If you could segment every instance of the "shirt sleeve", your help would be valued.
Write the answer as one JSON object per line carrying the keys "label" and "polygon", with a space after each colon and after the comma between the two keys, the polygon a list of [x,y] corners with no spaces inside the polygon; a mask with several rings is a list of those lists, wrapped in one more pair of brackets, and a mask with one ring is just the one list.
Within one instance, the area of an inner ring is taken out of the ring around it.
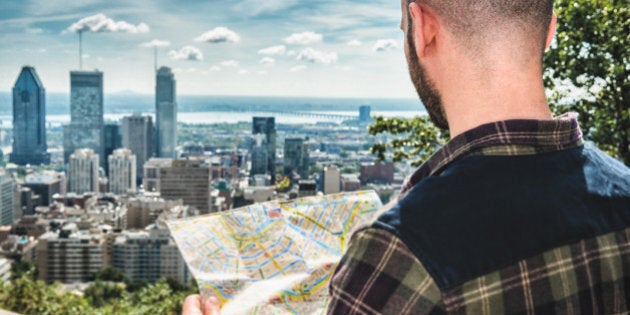
{"label": "shirt sleeve", "polygon": [[348,248],[332,276],[329,287],[331,299],[328,306],[327,314],[427,314],[437,311],[441,301],[441,293],[434,281],[420,262],[400,239],[391,233],[381,229],[373,228],[368,228],[358,231],[353,235]]}

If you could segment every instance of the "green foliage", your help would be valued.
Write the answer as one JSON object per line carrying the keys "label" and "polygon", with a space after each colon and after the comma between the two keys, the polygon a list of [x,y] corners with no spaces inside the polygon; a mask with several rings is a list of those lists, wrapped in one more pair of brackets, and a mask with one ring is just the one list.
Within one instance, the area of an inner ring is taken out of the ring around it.
{"label": "green foliage", "polygon": [[25,276],[15,280],[10,285],[0,284],[0,308],[1,308],[24,314],[83,314],[88,312],[89,308],[88,301],[82,297],[71,293],[64,293],[59,291],[57,285],[47,286],[44,282],[32,279],[31,277]]}
{"label": "green foliage", "polygon": [[98,281],[124,282],[128,282],[128,280],[122,271],[112,267],[105,267],[97,271],[95,275],[95,279]]}
{"label": "green foliage", "polygon": [[398,136],[388,143],[378,142],[372,146],[371,152],[377,155],[378,160],[385,160],[385,153],[390,150],[393,151],[392,161],[397,162],[404,160],[411,160],[413,166],[418,166],[432,155],[437,149],[448,141],[448,133],[441,130],[433,125],[428,116],[419,116],[410,120],[399,118],[392,118],[376,117],[374,123],[368,129],[370,135],[386,134]]}
{"label": "green foliage", "polygon": [[20,278],[24,277],[28,277],[32,279],[37,279],[37,269],[34,263],[30,261],[24,260],[15,260],[11,265],[11,273],[10,280],[13,281]]}
{"label": "green foliage", "polygon": [[195,284],[186,286],[173,279],[162,279],[153,284],[146,284],[133,293],[128,291],[123,283],[105,282],[98,280],[86,288],[82,295],[62,291],[58,284],[48,285],[41,281],[35,280],[32,276],[32,271],[28,271],[18,278],[13,280],[11,284],[0,282],[0,308],[23,314],[96,314],[112,315],[117,314],[180,314],[183,301],[187,295],[198,293]]}
{"label": "green foliage", "polygon": [[[545,68],[553,70],[545,72],[546,85],[555,90],[549,100],[555,112],[576,111],[579,115],[580,124],[587,140],[593,141],[598,147],[623,161],[626,165],[630,165],[630,6],[627,1],[619,0],[604,1],[590,0],[556,0],[555,8],[558,18],[556,41],[545,55]],[[584,92],[579,97],[571,99],[568,91],[562,91],[562,86],[570,83]]]}
{"label": "green foliage", "polygon": [[110,300],[115,299],[120,299],[126,297],[126,292],[123,285],[119,283],[103,282],[98,280],[85,289],[84,293],[84,297],[90,300],[92,306],[99,308],[105,306]]}

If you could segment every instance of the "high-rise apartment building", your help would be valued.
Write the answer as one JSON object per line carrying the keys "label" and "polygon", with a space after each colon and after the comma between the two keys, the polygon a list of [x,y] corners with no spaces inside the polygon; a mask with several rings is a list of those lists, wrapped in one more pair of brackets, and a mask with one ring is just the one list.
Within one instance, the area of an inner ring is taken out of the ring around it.
{"label": "high-rise apartment building", "polygon": [[154,130],[151,116],[143,116],[135,113],[133,116],[124,117],[122,127],[122,137],[123,147],[130,150],[136,157],[136,179],[139,184],[143,176],[143,164],[147,161],[154,155]]}
{"label": "high-rise apartment building", "polygon": [[64,128],[64,161],[68,163],[70,154],[77,149],[87,148],[92,150],[98,155],[103,167],[106,162],[104,152],[103,91],[103,73],[98,71],[71,71],[70,76],[71,84],[70,109],[71,123]]}
{"label": "high-rise apartment building", "polygon": [[137,172],[136,163],[137,159],[130,149],[117,149],[108,158],[108,163],[110,172],[109,181],[109,192],[120,195],[136,191],[136,170]]}
{"label": "high-rise apartment building", "polygon": [[[121,127],[119,123],[113,122],[106,122],[104,126],[104,156],[108,157],[117,149],[122,148],[122,138]],[[109,166],[107,162],[105,165],[105,172],[109,177]]]}
{"label": "high-rise apartment building", "polygon": [[105,266],[106,258],[106,244],[102,235],[78,232],[75,227],[73,231],[65,229],[58,232],[48,232],[40,237],[37,246],[37,262],[39,278],[47,283],[59,282],[64,283],[76,283],[92,281],[95,273]]}
{"label": "high-rise apartment building", "polygon": [[275,117],[253,117],[252,130],[252,135],[261,134],[265,135],[267,156],[268,161],[267,166],[267,172],[271,177],[273,183],[275,183],[276,169],[276,136],[275,121]]}
{"label": "high-rise apartment building", "polygon": [[300,138],[286,138],[284,146],[284,175],[289,175],[293,172],[299,174],[302,179],[307,179],[309,174],[309,155],[308,146],[304,144],[304,139]]}
{"label": "high-rise apartment building", "polygon": [[8,225],[12,225],[14,222],[14,187],[15,185],[12,176],[7,172],[3,170],[0,170],[0,226]]}
{"label": "high-rise apartment building", "polygon": [[168,230],[158,228],[155,224],[144,231],[138,232],[126,232],[122,235],[117,237],[113,249],[113,258],[112,263],[113,267],[121,271],[132,281],[143,281],[154,282],[161,278],[172,278],[184,283],[188,282],[188,272],[184,261],[175,243],[171,238]]}
{"label": "high-rise apartment building", "polygon": [[50,163],[50,156],[47,152],[46,131],[45,89],[34,68],[29,66],[24,66],[13,88],[13,144],[10,160],[13,163],[23,165],[28,164],[37,165]]}
{"label": "high-rise apartment building", "polygon": [[99,155],[90,149],[79,149],[70,155],[70,160],[68,164],[68,192],[73,192],[79,194],[90,192],[99,192]]}
{"label": "high-rise apartment building", "polygon": [[156,149],[157,157],[168,158],[176,158],[177,132],[177,114],[176,91],[176,82],[173,74],[170,68],[166,67],[162,67],[157,71],[156,80],[156,126],[157,144]]}
{"label": "high-rise apartment building", "polygon": [[172,200],[181,199],[184,204],[196,208],[202,214],[209,213],[212,209],[212,205],[210,193],[212,188],[211,183],[212,179],[211,174],[211,167],[198,160],[173,160],[171,166],[160,167],[160,193],[163,198]]}

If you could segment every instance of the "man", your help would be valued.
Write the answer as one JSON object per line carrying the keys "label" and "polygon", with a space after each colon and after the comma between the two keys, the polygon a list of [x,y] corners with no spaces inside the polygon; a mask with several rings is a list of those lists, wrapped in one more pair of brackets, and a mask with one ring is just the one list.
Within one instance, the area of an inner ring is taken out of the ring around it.
{"label": "man", "polygon": [[552,10],[553,0],[402,0],[402,28],[406,36],[405,50],[412,80],[433,122],[449,130],[453,139],[418,169],[404,186],[398,203],[372,223],[356,232],[331,281],[329,314],[496,314],[507,313],[530,314],[622,314],[630,310],[630,169],[589,145],[584,145],[575,115],[567,114],[553,120],[547,104],[542,79],[542,58],[544,50],[552,40],[556,22]]}
{"label": "man", "polygon": [[619,314],[628,312],[630,289],[630,169],[584,142],[575,115],[569,114],[553,119],[547,104],[542,79],[542,58],[544,50],[552,41],[556,20],[552,12],[553,0],[402,0],[402,29],[406,36],[405,49],[412,80],[433,122],[440,127],[449,129],[453,139],[419,168],[404,185],[399,201],[372,223],[357,230],[352,237],[347,251],[331,279],[329,314],[496,314],[507,313],[540,314]]}

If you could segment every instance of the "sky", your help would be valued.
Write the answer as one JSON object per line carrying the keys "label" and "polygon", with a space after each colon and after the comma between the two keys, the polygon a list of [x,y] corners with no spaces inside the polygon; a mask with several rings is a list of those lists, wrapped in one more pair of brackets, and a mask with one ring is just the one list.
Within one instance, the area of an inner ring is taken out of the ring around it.
{"label": "sky", "polygon": [[154,93],[154,47],[157,47],[158,65],[172,67],[176,77],[178,94],[272,96],[417,98],[410,82],[403,51],[403,35],[398,27],[400,19],[400,1],[317,0],[309,1],[287,0],[133,0],[92,1],[88,0],[0,0],[0,91],[10,91],[23,65],[34,66],[48,92],[69,92],[69,71],[79,69],[79,31],[83,38],[83,69],[104,71],[104,92],[133,92],[149,94]]}

